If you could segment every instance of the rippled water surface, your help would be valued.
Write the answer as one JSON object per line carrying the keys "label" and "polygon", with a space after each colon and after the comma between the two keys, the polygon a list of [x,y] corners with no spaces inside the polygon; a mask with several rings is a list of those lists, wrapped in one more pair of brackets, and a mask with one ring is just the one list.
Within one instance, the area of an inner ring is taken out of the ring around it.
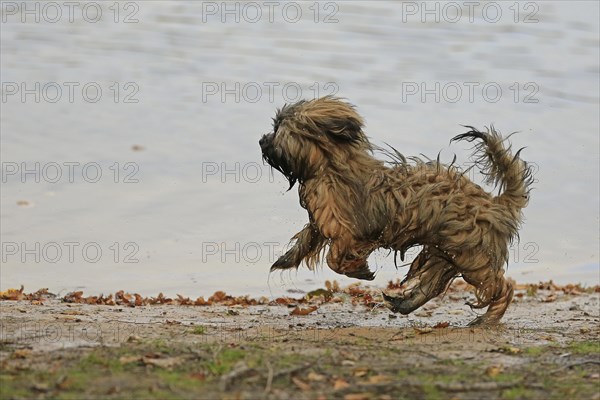
{"label": "rippled water surface", "polygon": [[[535,164],[535,188],[518,244],[513,245],[508,274],[520,281],[549,280],[599,284],[599,3],[562,1],[519,3],[517,16],[511,2],[495,3],[501,12],[497,22],[477,7],[470,22],[466,7],[460,17],[438,4],[440,21],[416,8],[384,2],[292,3],[302,9],[302,18],[294,23],[294,9],[281,5],[271,16],[263,3],[257,3],[262,16],[247,8],[224,15],[219,3],[140,1],[118,4],[119,14],[107,2],[97,23],[91,7],[84,19],[81,2],[70,23],[67,8],[56,23],[54,11],[40,8],[40,23],[21,9],[3,7],[1,31],[1,65],[2,247],[1,289],[23,284],[29,289],[47,287],[56,292],[81,288],[90,293],[108,292],[123,288],[136,292],[199,295],[222,289],[232,293],[266,295],[319,286],[326,278],[348,283],[328,270],[268,275],[268,268],[307,219],[294,190],[286,193],[287,182],[262,164],[257,139],[269,130],[274,111],[287,101],[333,93],[350,99],[367,120],[366,131],[375,144],[390,143],[407,155],[424,154],[467,163],[468,145],[447,143],[466,124],[481,127],[492,123],[502,132],[520,131],[512,137],[515,148],[526,147],[521,156]],[[395,270],[392,256],[380,251],[371,258],[378,285],[404,274],[406,269]]]}

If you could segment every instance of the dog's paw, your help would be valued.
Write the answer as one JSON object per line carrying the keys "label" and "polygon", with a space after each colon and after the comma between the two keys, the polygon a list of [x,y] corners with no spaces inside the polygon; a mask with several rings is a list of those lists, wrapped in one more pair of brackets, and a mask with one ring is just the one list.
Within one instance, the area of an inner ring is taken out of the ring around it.
{"label": "dog's paw", "polygon": [[391,296],[386,294],[385,292],[382,292],[382,296],[384,301],[384,305],[392,311],[392,312],[397,313],[401,311],[402,307],[403,298]]}
{"label": "dog's paw", "polygon": [[477,327],[482,328],[494,326],[500,324],[500,320],[497,318],[492,318],[486,317],[485,313],[484,315],[479,316],[472,321],[468,324],[468,327]]}
{"label": "dog's paw", "polygon": [[382,291],[382,296],[385,304],[392,312],[396,313],[400,313],[406,315],[418,308],[421,304],[414,304],[410,298],[400,297],[401,296],[396,297],[388,295]]}
{"label": "dog's paw", "polygon": [[296,268],[299,266],[286,254],[282,256],[271,266],[270,271],[272,272],[276,270],[282,270],[294,268]]}

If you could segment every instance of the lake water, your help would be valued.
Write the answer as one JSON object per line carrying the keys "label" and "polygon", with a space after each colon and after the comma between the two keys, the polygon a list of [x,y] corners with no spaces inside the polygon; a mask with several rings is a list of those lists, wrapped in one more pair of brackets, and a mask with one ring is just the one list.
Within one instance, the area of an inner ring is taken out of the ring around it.
{"label": "lake water", "polygon": [[[25,285],[27,291],[45,287],[60,293],[80,288],[90,295],[123,289],[147,294],[206,295],[220,289],[234,294],[271,295],[321,286],[327,278],[345,284],[353,282],[327,270],[269,274],[268,269],[307,220],[294,190],[286,193],[287,181],[262,164],[258,140],[269,129],[276,108],[294,100],[335,93],[352,101],[367,121],[366,131],[375,144],[390,143],[407,155],[424,154],[450,161],[455,153],[465,166],[470,152],[467,144],[448,144],[451,137],[465,130],[460,124],[482,127],[493,123],[502,133],[521,132],[511,137],[515,148],[526,147],[521,156],[535,164],[536,182],[519,243],[512,247],[508,275],[523,283],[545,280],[599,284],[599,5],[592,1],[489,2],[470,9],[467,3],[322,2],[250,3],[136,1],[116,3],[75,3],[70,8],[62,4],[2,2],[1,47],[1,156],[2,160],[1,227],[2,244],[1,289]],[[380,251],[372,256],[371,265],[377,272],[376,285],[404,275],[406,268],[395,271],[392,256]]]}

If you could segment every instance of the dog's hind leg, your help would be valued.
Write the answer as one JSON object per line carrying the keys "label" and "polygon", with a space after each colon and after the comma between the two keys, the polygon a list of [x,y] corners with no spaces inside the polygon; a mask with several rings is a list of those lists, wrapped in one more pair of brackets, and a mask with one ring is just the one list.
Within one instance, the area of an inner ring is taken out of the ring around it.
{"label": "dog's hind leg", "polygon": [[476,271],[468,273],[463,273],[463,279],[476,287],[476,295],[480,304],[473,305],[474,308],[483,308],[489,304],[486,313],[478,317],[469,324],[470,326],[487,325],[497,324],[503,316],[511,302],[513,297],[513,285],[503,276],[504,270],[500,267],[495,269],[491,267],[487,266],[484,271]]}
{"label": "dog's hind leg", "polygon": [[425,247],[413,261],[406,277],[402,283],[402,291],[399,296],[395,297],[383,293],[384,300],[388,303],[389,308],[394,312],[398,312],[402,314],[408,314],[415,310],[430,300],[436,297],[444,291],[451,279],[457,275],[456,268],[441,255],[434,255]]}

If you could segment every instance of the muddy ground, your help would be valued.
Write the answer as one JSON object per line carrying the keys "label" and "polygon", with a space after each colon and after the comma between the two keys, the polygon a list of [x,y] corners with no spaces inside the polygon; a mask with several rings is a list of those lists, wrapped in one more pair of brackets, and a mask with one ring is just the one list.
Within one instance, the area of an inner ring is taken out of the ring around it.
{"label": "muddy ground", "polygon": [[395,315],[380,305],[379,291],[338,289],[331,286],[308,296],[259,302],[266,304],[249,305],[237,300],[207,301],[205,306],[181,305],[174,301],[150,302],[116,301],[114,305],[99,305],[78,295],[59,299],[48,294],[34,299],[1,301],[0,374],[0,398],[5,399],[249,399],[446,399],[600,399],[600,294],[596,289],[560,288],[550,284],[521,285],[501,325],[486,329],[465,327],[477,314],[464,303],[475,298],[465,285],[456,285],[444,295],[408,316]]}

